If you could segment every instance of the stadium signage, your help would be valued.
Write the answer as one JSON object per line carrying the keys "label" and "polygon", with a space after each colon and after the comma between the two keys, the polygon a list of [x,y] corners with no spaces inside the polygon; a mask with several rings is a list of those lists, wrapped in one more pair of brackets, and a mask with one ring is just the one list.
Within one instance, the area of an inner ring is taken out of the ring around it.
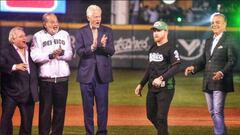
{"label": "stadium signage", "polygon": [[177,44],[176,46],[182,50],[180,55],[181,59],[188,61],[191,60],[195,60],[197,59],[203,54],[205,42],[207,40],[195,39],[189,39],[191,40],[183,39],[179,39],[177,40]]}

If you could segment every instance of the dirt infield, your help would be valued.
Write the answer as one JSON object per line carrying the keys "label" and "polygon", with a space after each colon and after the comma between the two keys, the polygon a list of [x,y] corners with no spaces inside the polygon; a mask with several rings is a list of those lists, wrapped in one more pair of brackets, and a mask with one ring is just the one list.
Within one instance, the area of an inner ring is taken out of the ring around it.
{"label": "dirt infield", "polygon": [[[132,125],[133,126],[148,125],[152,124],[147,120],[146,116],[145,107],[143,106],[109,106],[109,114],[108,125],[111,126],[128,126]],[[180,126],[211,126],[212,124],[210,116],[207,111],[207,108],[201,107],[192,107],[194,108],[186,107],[188,108],[180,107],[171,107],[169,114],[169,125]],[[67,126],[83,126],[83,116],[82,107],[79,105],[68,105],[67,108],[65,124]],[[225,111],[225,119],[227,126],[240,126],[240,108],[226,108]],[[13,120],[14,121],[14,125],[19,125],[20,121],[20,117],[19,112],[20,111],[16,110]],[[38,125],[38,106],[37,104],[35,111],[33,125]],[[96,120],[95,118],[95,122],[96,124]]]}

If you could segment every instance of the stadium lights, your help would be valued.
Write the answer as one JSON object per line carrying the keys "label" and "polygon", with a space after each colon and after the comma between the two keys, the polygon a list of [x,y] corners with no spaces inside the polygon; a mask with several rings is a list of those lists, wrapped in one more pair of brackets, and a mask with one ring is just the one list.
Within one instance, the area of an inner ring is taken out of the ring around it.
{"label": "stadium lights", "polygon": [[172,4],[177,0],[163,0],[163,3],[168,4]]}
{"label": "stadium lights", "polygon": [[178,23],[182,22],[182,18],[181,17],[177,17],[177,22],[180,22]]}

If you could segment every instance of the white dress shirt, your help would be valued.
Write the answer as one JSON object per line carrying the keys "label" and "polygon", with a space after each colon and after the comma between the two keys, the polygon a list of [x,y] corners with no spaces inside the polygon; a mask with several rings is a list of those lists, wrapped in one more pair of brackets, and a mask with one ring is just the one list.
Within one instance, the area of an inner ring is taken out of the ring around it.
{"label": "white dress shirt", "polygon": [[[24,54],[21,53],[19,48],[15,45],[13,45],[15,49],[19,55],[24,64],[25,64],[29,65],[27,67],[28,73],[30,73],[29,60],[29,55],[28,48],[26,48]],[[16,69],[16,64],[14,64],[12,68],[13,71],[17,70]]]}
{"label": "white dress shirt", "polygon": [[213,52],[213,51],[221,37],[222,37],[223,33],[222,33],[217,36],[214,35],[213,39],[214,37],[214,39],[212,43],[211,52],[211,56]]}

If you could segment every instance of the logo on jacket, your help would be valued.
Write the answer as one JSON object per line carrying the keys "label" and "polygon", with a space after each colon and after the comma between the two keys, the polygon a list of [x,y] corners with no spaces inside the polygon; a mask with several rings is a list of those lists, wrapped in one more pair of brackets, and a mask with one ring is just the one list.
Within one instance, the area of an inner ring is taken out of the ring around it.
{"label": "logo on jacket", "polygon": [[55,39],[53,40],[48,40],[43,42],[43,47],[53,45],[54,44],[65,45],[65,41],[60,39]]}

